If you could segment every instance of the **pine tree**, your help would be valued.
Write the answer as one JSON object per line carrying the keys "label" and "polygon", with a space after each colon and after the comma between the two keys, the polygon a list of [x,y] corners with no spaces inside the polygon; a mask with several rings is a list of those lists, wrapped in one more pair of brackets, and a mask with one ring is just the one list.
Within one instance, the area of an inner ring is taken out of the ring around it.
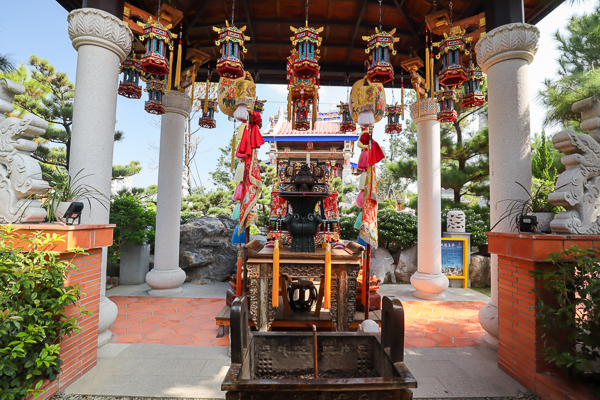
{"label": "pine tree", "polygon": [[580,115],[571,112],[572,103],[592,96],[600,97],[600,71],[598,70],[600,57],[600,3],[597,3],[589,14],[572,17],[566,28],[567,32],[562,35],[559,30],[555,34],[555,38],[558,43],[558,49],[561,53],[559,60],[558,78],[553,80],[549,79],[545,80],[545,89],[540,91],[539,95],[548,112],[544,122],[548,125],[558,124],[579,131]]}

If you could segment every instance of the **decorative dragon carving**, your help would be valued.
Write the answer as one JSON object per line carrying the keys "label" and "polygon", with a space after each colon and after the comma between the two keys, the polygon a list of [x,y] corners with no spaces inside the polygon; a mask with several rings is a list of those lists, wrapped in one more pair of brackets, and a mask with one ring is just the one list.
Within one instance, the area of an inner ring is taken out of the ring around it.
{"label": "decorative dragon carving", "polygon": [[5,119],[4,114],[14,110],[12,103],[14,96],[25,92],[25,87],[3,77],[0,82],[0,223],[11,223],[38,222],[43,221],[46,216],[46,212],[39,201],[28,199],[33,194],[42,194],[48,191],[48,183],[42,179],[42,173],[38,161],[31,157],[31,153],[35,151],[37,146],[33,139],[43,135],[48,127],[48,122],[32,114],[27,114],[22,118],[10,117]]}

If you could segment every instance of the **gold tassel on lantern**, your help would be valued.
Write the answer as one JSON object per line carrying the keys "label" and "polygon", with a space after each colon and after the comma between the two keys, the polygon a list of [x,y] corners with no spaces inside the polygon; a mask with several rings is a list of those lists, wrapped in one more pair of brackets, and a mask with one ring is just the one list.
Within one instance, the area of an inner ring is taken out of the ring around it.
{"label": "gold tassel on lantern", "polygon": [[405,117],[404,112],[405,105],[404,100],[404,88],[402,84],[401,91],[401,111],[402,119],[404,120]]}
{"label": "gold tassel on lantern", "polygon": [[431,95],[431,100],[435,99],[434,98],[435,91],[434,90],[434,60],[432,56],[430,59],[430,66],[429,68],[431,76],[430,75]]}
{"label": "gold tassel on lantern", "polygon": [[429,48],[426,48],[425,55],[425,82],[425,89],[427,93],[430,90],[431,86],[430,78],[429,65]]}
{"label": "gold tassel on lantern", "polygon": [[288,120],[291,121],[292,109],[292,95],[291,88],[288,92],[288,102],[287,106]]}
{"label": "gold tassel on lantern", "polygon": [[279,240],[275,240],[275,246],[273,252],[273,278],[272,301],[272,307],[278,307],[279,293]]}
{"label": "gold tassel on lantern", "polygon": [[232,145],[231,164],[231,172],[235,171],[234,170],[235,157],[236,149],[236,133],[234,132],[232,139]]}
{"label": "gold tassel on lantern", "polygon": [[421,116],[420,101],[421,94],[420,96],[420,87],[418,87],[417,94],[417,98],[418,118],[422,117]]}
{"label": "gold tassel on lantern", "polygon": [[195,94],[195,86],[196,74],[196,70],[197,69],[193,68],[192,73],[192,82],[191,91],[190,102],[190,106],[193,107],[193,105]]}
{"label": "gold tassel on lantern", "polygon": [[315,124],[317,120],[317,111],[318,93],[315,87],[312,108],[312,125],[311,129],[315,130]]}
{"label": "gold tassel on lantern", "polygon": [[178,56],[176,69],[175,74],[176,72],[175,79],[175,86],[178,90],[179,89],[181,76],[180,75],[181,71],[182,47],[182,24],[180,24],[179,44],[178,47]]}
{"label": "gold tassel on lantern", "polygon": [[331,244],[327,243],[326,251],[325,256],[325,279],[324,285],[325,283],[324,300],[324,309],[330,309],[331,305]]}
{"label": "gold tassel on lantern", "polygon": [[169,64],[170,68],[168,77],[167,90],[167,95],[171,88],[172,79],[173,67],[173,56],[174,50],[171,46],[170,49],[170,53]]}

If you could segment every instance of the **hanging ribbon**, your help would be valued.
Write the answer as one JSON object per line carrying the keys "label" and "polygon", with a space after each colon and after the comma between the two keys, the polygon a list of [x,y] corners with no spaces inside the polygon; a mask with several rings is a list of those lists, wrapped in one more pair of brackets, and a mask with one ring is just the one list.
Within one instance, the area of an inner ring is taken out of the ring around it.
{"label": "hanging ribbon", "polygon": [[272,302],[272,307],[278,307],[279,293],[279,257],[280,259],[279,250],[279,240],[275,240],[275,246],[273,252],[273,279]]}
{"label": "hanging ribbon", "polygon": [[331,305],[331,244],[327,243],[325,255],[325,276],[324,283],[325,287],[324,296],[324,309],[330,309]]}
{"label": "hanging ribbon", "polygon": [[[370,148],[368,150],[368,164],[372,165],[377,163],[382,160],[385,156],[379,144],[375,140],[371,140]],[[361,135],[359,139],[360,143],[364,146],[369,146],[369,140],[370,134],[369,130],[365,130]]]}
{"label": "hanging ribbon", "polygon": [[252,150],[261,147],[265,142],[262,136],[258,127],[262,122],[261,115],[257,112],[252,112],[252,121],[249,123],[247,123],[243,133],[242,138],[238,146],[236,153],[236,157],[244,159],[252,154]]}

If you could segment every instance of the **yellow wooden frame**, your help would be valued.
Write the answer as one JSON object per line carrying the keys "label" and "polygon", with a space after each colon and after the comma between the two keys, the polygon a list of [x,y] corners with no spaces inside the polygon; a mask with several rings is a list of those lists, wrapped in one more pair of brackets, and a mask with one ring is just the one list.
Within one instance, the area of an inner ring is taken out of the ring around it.
{"label": "yellow wooden frame", "polygon": [[446,275],[448,279],[463,279],[463,288],[467,289],[468,281],[468,262],[467,258],[468,254],[468,238],[442,238],[442,241],[463,241],[463,276],[450,276]]}

